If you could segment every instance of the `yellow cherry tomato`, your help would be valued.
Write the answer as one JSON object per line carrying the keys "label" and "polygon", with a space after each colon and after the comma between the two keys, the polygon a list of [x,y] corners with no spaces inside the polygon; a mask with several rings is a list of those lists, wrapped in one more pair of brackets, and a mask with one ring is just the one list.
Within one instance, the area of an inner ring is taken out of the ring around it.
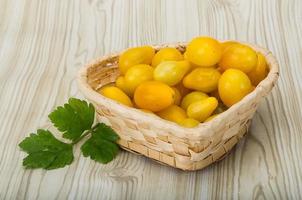
{"label": "yellow cherry tomato", "polygon": [[207,99],[197,101],[189,105],[189,106],[187,109],[187,115],[191,118],[195,119],[201,122],[204,122],[207,118],[211,116],[211,115],[217,107],[218,106],[218,102],[216,98],[212,97],[208,97],[210,98],[205,98]]}
{"label": "yellow cherry tomato", "polygon": [[257,65],[252,71],[248,73],[248,75],[253,85],[257,85],[267,76],[268,70],[268,69],[265,57],[260,53],[257,53],[258,59]]}
{"label": "yellow cherry tomato", "polygon": [[130,99],[122,90],[117,87],[113,86],[107,86],[103,88],[101,88],[99,92],[104,96],[108,98],[112,99],[118,102],[127,106],[133,107],[133,105]]}
{"label": "yellow cherry tomato", "polygon": [[212,38],[208,37],[197,37],[192,40],[188,45],[186,51],[186,55],[188,60],[196,65],[204,67],[210,67],[218,63],[221,57],[222,51],[221,53],[221,48],[220,43],[216,40]]}
{"label": "yellow cherry tomato", "polygon": [[175,87],[170,87],[174,90],[175,94],[174,99],[174,103],[175,105],[179,105],[181,101],[182,96],[181,95],[179,90]]}
{"label": "yellow cherry tomato", "polygon": [[185,75],[190,69],[190,65],[188,61],[163,61],[165,62],[161,62],[154,70],[154,75],[153,73],[154,80],[160,81],[167,84],[171,86],[178,84],[183,78]]}
{"label": "yellow cherry tomato", "polygon": [[188,106],[193,103],[200,100],[203,100],[209,97],[206,93],[201,92],[197,91],[195,91],[190,93],[185,96],[184,97],[181,103],[181,107],[186,110],[187,110]]}
{"label": "yellow cherry tomato", "polygon": [[231,46],[235,44],[240,44],[238,42],[232,41],[225,41],[227,42],[222,42],[221,45],[222,53]]}
{"label": "yellow cherry tomato", "polygon": [[178,61],[183,60],[183,56],[180,51],[175,48],[170,47],[166,47],[159,50],[155,55],[152,60],[152,66],[155,67],[159,64],[164,61]]}
{"label": "yellow cherry tomato", "polygon": [[192,89],[201,91],[207,93],[211,92],[217,89],[218,82],[221,75],[217,69],[211,68],[196,68],[187,75],[185,77],[183,80],[183,83],[185,87]]}
{"label": "yellow cherry tomato", "polygon": [[119,58],[119,64],[118,62],[119,68],[122,74],[125,74],[129,68],[135,65],[140,64],[151,64],[153,58],[155,54],[155,50],[150,46],[143,46],[139,47],[131,48],[122,53]]}
{"label": "yellow cherry tomato", "polygon": [[189,60],[187,54],[187,52],[184,52],[183,56],[185,60],[189,61],[190,64],[192,70],[193,69],[194,69],[199,67],[201,67],[191,62]]}
{"label": "yellow cherry tomato", "polygon": [[136,89],[134,95],[134,100],[137,106],[140,108],[146,109],[155,112],[157,112],[164,109],[168,107],[174,103],[174,98],[175,94],[173,89],[167,85],[163,83],[156,81],[148,81],[140,84]]}
{"label": "yellow cherry tomato", "polygon": [[212,115],[205,120],[204,122],[206,122],[210,121],[219,115],[217,114],[213,114],[215,115]]}
{"label": "yellow cherry tomato", "polygon": [[200,122],[194,119],[190,118],[187,118],[183,120],[178,123],[180,125],[184,127],[191,128],[198,126]]}
{"label": "yellow cherry tomato", "polygon": [[164,119],[174,122],[178,123],[187,118],[187,115],[185,111],[180,107],[176,105],[172,105],[156,113],[159,116]]}
{"label": "yellow cherry tomato", "polygon": [[257,55],[255,51],[250,47],[245,45],[239,44],[234,44],[227,48],[223,54],[221,59],[219,63],[219,65],[222,69],[223,70],[229,69],[231,68],[238,69],[246,73],[250,72],[256,67],[257,63]]}
{"label": "yellow cherry tomato", "polygon": [[141,83],[145,81],[148,81],[153,79],[153,72],[154,68],[149,65],[143,64],[138,64],[140,65],[135,65],[129,68],[126,73],[125,76],[125,87],[127,87],[130,92],[131,95],[135,93],[134,92],[137,86]]}
{"label": "yellow cherry tomato", "polygon": [[239,101],[245,96],[252,91],[252,86],[251,82],[246,74],[239,70],[235,69],[227,69],[222,75],[219,81],[218,91],[221,99],[224,104],[229,107],[233,105]]}
{"label": "yellow cherry tomato", "polygon": [[130,87],[127,86],[125,81],[125,77],[123,76],[119,76],[116,81],[116,86],[126,93],[128,96],[132,96],[133,94],[131,91]]}

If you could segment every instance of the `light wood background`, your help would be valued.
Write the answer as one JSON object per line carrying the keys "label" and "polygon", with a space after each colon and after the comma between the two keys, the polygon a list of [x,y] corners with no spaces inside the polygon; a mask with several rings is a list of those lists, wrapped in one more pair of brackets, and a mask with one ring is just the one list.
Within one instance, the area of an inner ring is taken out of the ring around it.
{"label": "light wood background", "polygon": [[[176,199],[302,199],[302,0],[137,0],[0,0],[0,199]],[[226,159],[201,171],[193,172],[185,172],[160,165],[148,159],[122,151],[115,160],[107,165],[102,165],[80,156],[78,147],[75,153],[75,160],[73,164],[62,169],[50,171],[40,170],[24,170],[21,165],[22,158],[26,155],[16,146],[24,137],[38,128],[48,127],[47,115],[56,106],[63,103],[71,96],[82,97],[77,88],[75,77],[77,72],[86,62],[104,54],[123,49],[130,46],[181,41],[187,41],[197,35],[209,35],[221,39],[236,39],[258,44],[271,50],[279,60],[281,76],[271,95],[263,101],[253,120],[250,132]]]}

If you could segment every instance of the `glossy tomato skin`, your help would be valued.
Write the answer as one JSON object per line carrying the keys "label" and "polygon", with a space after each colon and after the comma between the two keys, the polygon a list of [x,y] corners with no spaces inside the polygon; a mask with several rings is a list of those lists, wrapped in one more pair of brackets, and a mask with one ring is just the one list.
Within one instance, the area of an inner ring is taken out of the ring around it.
{"label": "glossy tomato skin", "polygon": [[184,86],[190,89],[197,90],[202,92],[207,93],[217,90],[218,82],[221,75],[219,71],[217,69],[213,68],[196,68],[187,75],[185,77],[183,80],[183,82]]}
{"label": "glossy tomato skin", "polygon": [[177,123],[179,123],[186,118],[187,118],[187,114],[186,114],[185,110],[184,110],[180,107],[176,105],[172,105],[156,113],[159,116],[164,119]]}
{"label": "glossy tomato skin", "polygon": [[187,73],[190,69],[190,65],[188,61],[165,61],[163,62],[162,62],[155,68],[153,76],[154,78],[154,80],[162,82],[167,84],[171,86],[178,85],[176,84],[180,83],[183,78]]}
{"label": "glossy tomato skin", "polygon": [[191,128],[198,126],[200,122],[194,119],[190,118],[186,118],[182,120],[178,123],[178,124],[184,127]]}
{"label": "glossy tomato skin", "polygon": [[126,74],[127,70],[131,67],[135,65],[142,64],[146,64],[150,65],[155,54],[155,50],[150,46],[142,46],[140,47],[130,48],[122,53],[119,58],[119,61],[118,65],[122,75]]}
{"label": "glossy tomato skin", "polygon": [[225,41],[227,42],[222,42],[221,45],[222,54],[231,46],[235,44],[240,44],[238,42],[234,41]]}
{"label": "glossy tomato skin", "polygon": [[192,40],[188,45],[186,51],[186,57],[189,61],[198,66],[205,67],[211,67],[217,64],[219,61],[221,57],[222,53],[220,43],[216,40],[212,38],[208,37],[197,37]]}
{"label": "glossy tomato skin", "polygon": [[153,112],[157,112],[162,110],[168,107],[174,103],[174,96],[175,94],[173,89],[167,85],[163,83],[156,81],[148,81],[140,84],[136,89],[134,95],[134,100],[136,105],[140,108],[152,111]]}
{"label": "glossy tomato skin", "polygon": [[132,91],[131,93],[130,87],[127,86],[125,81],[125,77],[123,76],[119,76],[116,80],[115,85],[116,83],[116,87],[117,87],[123,91],[124,92],[130,97],[132,96]]}
{"label": "glossy tomato skin", "polygon": [[197,101],[189,105],[189,106],[187,109],[187,114],[189,117],[199,121],[199,122],[203,122],[208,118],[210,117],[217,107],[218,106],[218,102],[216,98],[212,97],[210,97],[208,98],[203,100]]}
{"label": "glossy tomato skin", "polygon": [[248,73],[250,72],[256,67],[257,63],[257,53],[250,47],[245,45],[239,44],[234,44],[229,47],[224,51],[221,59],[219,63],[219,67],[224,71],[231,68],[240,70],[244,72],[244,73]]}
{"label": "glossy tomato skin", "polygon": [[125,87],[127,87],[127,90],[130,92],[131,96],[135,93],[134,92],[138,85],[145,81],[149,81],[153,79],[153,72],[154,68],[149,65],[145,64],[138,64],[140,65],[135,65],[129,68],[126,73],[125,76]]}
{"label": "glossy tomato skin", "polygon": [[194,91],[190,93],[183,97],[181,104],[181,107],[186,110],[187,110],[188,106],[193,103],[200,100],[203,100],[209,97],[207,94],[199,91]]}
{"label": "glossy tomato skin", "polygon": [[159,50],[155,55],[152,60],[152,66],[155,67],[161,63],[161,62],[166,61],[178,61],[183,60],[183,56],[180,51],[175,48],[170,47],[166,47]]}
{"label": "glossy tomato skin", "polygon": [[120,103],[130,107],[133,107],[132,101],[131,100],[122,90],[117,87],[113,86],[105,86],[99,90],[99,93],[106,97],[114,100]]}
{"label": "glossy tomato skin", "polygon": [[249,77],[253,85],[256,86],[266,77],[268,73],[268,69],[265,57],[260,53],[257,53],[258,60],[257,65],[252,71],[247,74]]}
{"label": "glossy tomato skin", "polygon": [[220,97],[222,101],[226,106],[230,107],[241,100],[245,96],[252,91],[252,86],[251,82],[246,74],[241,71],[237,69],[227,69],[222,75],[219,81],[218,89]]}

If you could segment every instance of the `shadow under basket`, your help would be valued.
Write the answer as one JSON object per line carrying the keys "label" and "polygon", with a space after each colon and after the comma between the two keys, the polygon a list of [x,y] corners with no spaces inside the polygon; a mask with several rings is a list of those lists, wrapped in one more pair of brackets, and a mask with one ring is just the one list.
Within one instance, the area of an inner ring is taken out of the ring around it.
{"label": "shadow under basket", "polygon": [[[101,87],[116,80],[119,75],[118,64],[118,58],[120,53],[108,55],[98,59],[92,62],[78,72],[78,82],[80,90],[88,100],[95,106],[97,113],[97,119],[111,126],[120,136],[119,144],[123,149],[141,154],[145,156],[167,165],[184,170],[196,170],[204,168],[212,163],[221,159],[232,149],[245,134],[249,127],[252,118],[256,110],[261,99],[269,94],[279,77],[278,64],[274,56],[267,50],[251,44],[247,44],[255,50],[262,53],[265,57],[270,70],[266,78],[260,82],[253,92],[249,94],[240,101],[210,121],[199,125],[193,128],[186,128],[160,118],[155,115],[144,112],[134,108],[127,107],[117,102],[107,98],[96,92]],[[164,47],[175,47],[183,53],[187,45],[182,43],[152,46],[157,50]]]}

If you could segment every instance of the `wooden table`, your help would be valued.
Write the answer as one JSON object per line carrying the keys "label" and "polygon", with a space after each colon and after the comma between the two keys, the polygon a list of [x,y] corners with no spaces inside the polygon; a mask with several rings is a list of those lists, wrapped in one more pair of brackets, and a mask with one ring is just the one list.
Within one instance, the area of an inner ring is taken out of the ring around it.
{"label": "wooden table", "polygon": [[[0,177],[0,199],[161,199],[302,199],[302,30],[302,0],[255,0],[251,1],[243,0],[95,0],[27,0],[22,1],[0,0]],[[242,140],[226,159],[203,170],[195,172],[186,172],[163,166],[143,157],[122,151],[114,161],[107,165],[102,165],[81,156],[78,147],[75,152],[75,162],[66,168],[50,171],[40,170],[23,170],[21,163],[25,154],[16,146],[24,137],[38,128],[50,126],[46,115],[56,106],[62,104],[71,96],[82,97],[78,90],[75,78],[78,70],[86,63],[94,58],[135,45],[162,43],[180,41],[187,41],[198,35],[208,35],[221,39],[236,39],[258,44],[271,50],[279,60],[281,76],[271,95],[263,101],[253,120],[249,135]]]}

